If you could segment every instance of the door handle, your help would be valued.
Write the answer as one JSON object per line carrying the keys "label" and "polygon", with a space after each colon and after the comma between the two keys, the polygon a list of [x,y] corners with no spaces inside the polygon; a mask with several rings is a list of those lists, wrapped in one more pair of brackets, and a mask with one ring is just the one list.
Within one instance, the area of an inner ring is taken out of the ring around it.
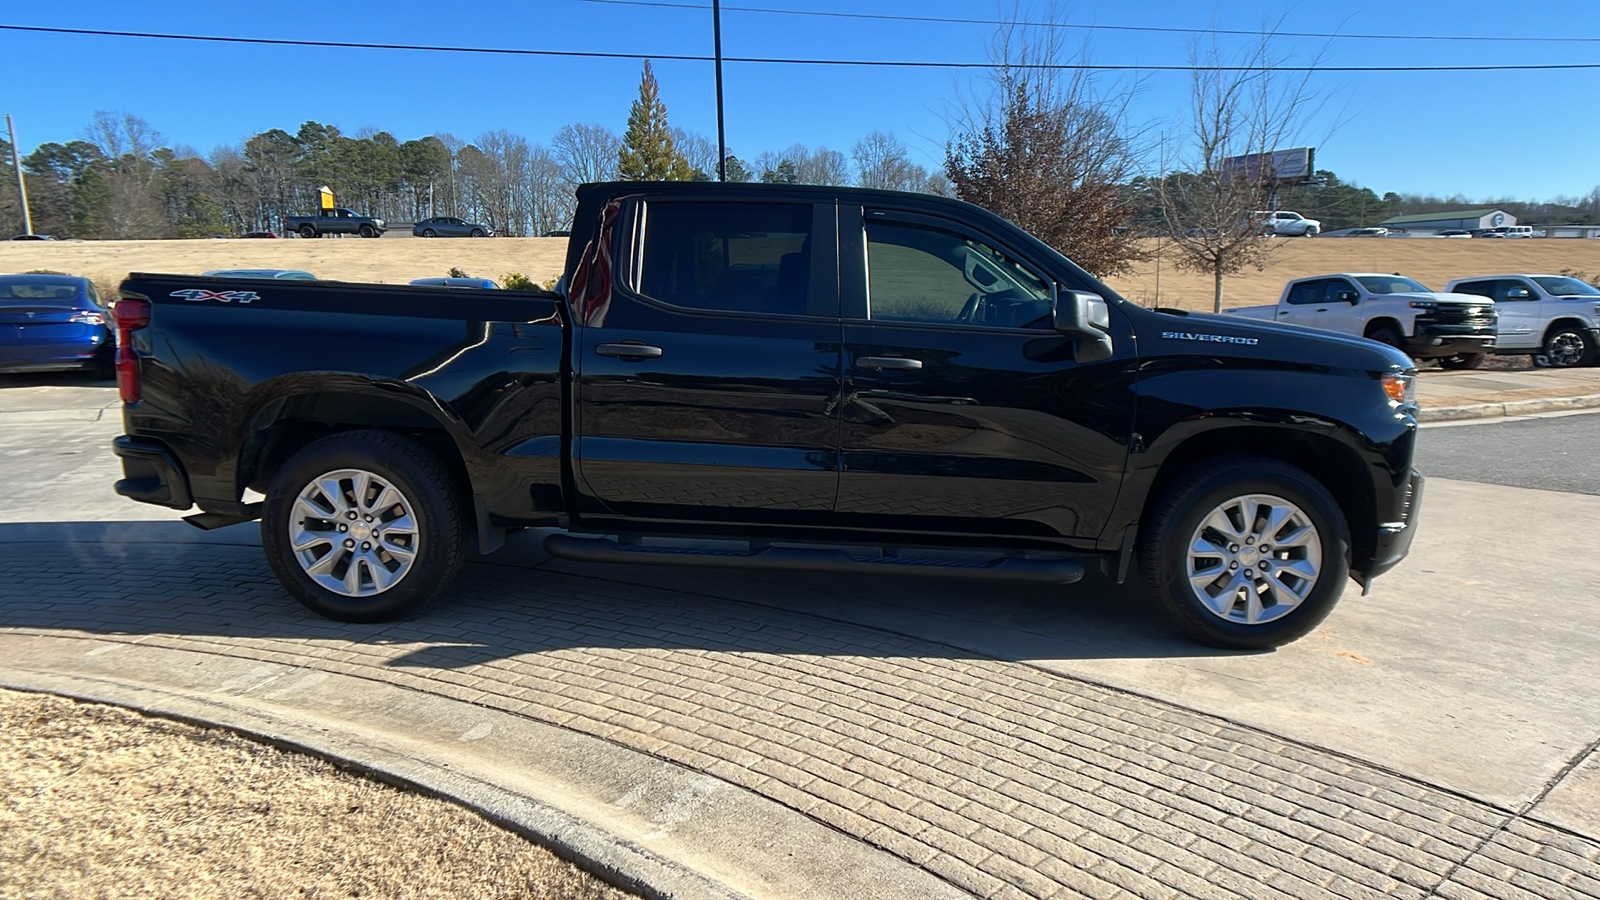
{"label": "door handle", "polygon": [[616,358],[629,359],[645,359],[658,358],[663,355],[663,350],[659,347],[637,343],[605,343],[596,345],[595,351],[598,355]]}
{"label": "door handle", "polygon": [[921,360],[898,357],[862,357],[856,359],[855,365],[860,368],[879,369],[916,370],[922,369],[923,365]]}
{"label": "door handle", "polygon": [[1276,315],[1282,316],[1290,314],[1288,310],[1280,310]]}
{"label": "door handle", "polygon": [[1320,312],[1325,312],[1329,310],[1325,307],[1323,308],[1319,308],[1315,311]]}

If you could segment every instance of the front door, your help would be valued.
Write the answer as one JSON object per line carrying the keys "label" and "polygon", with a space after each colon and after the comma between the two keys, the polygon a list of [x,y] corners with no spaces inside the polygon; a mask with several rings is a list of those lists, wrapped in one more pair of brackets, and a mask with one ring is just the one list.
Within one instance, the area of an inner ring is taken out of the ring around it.
{"label": "front door", "polygon": [[[1091,539],[1097,537],[1116,498],[1124,467],[1133,411],[1130,329],[1113,309],[1114,358],[1083,366],[1073,361],[1073,340],[1051,329],[1050,290],[1042,269],[999,241],[952,221],[889,209],[867,209],[863,217],[841,210],[845,385],[841,431],[843,463],[837,511],[840,526],[983,538]],[[859,256],[865,233],[865,265],[851,264],[850,249]]]}
{"label": "front door", "polygon": [[608,212],[614,234],[606,253],[586,256],[583,281],[573,288],[578,323],[573,364],[578,377],[574,451],[580,513],[592,527],[614,517],[653,522],[826,525],[835,501],[839,469],[836,407],[841,383],[834,203],[733,201],[676,197],[629,201]]}

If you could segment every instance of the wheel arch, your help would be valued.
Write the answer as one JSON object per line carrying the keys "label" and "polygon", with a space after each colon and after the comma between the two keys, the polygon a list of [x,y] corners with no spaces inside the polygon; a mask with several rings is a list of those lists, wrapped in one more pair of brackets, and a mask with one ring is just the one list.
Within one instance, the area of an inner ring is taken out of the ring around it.
{"label": "wheel arch", "polygon": [[1408,330],[1395,316],[1384,314],[1371,320],[1364,326],[1363,337],[1370,337],[1373,332],[1382,327],[1393,327],[1403,339],[1409,334]]}
{"label": "wheel arch", "polygon": [[1376,550],[1377,498],[1373,490],[1368,468],[1356,451],[1340,439],[1328,434],[1258,425],[1224,426],[1190,436],[1171,450],[1161,464],[1143,504],[1140,520],[1147,521],[1152,507],[1183,472],[1204,461],[1223,456],[1246,454],[1273,458],[1303,470],[1325,488],[1342,511],[1351,530],[1352,570],[1361,572]]}
{"label": "wheel arch", "polygon": [[352,387],[331,386],[273,398],[259,407],[246,421],[246,439],[240,447],[237,472],[237,485],[263,491],[279,468],[299,450],[314,441],[333,434],[352,431],[377,430],[402,435],[418,442],[433,454],[449,469],[465,499],[471,498],[472,480],[452,423],[423,398],[392,392],[363,391]]}
{"label": "wheel arch", "polygon": [[1561,327],[1572,327],[1585,335],[1594,329],[1588,323],[1580,317],[1569,315],[1561,315],[1551,321],[1545,330],[1541,338],[1541,346]]}

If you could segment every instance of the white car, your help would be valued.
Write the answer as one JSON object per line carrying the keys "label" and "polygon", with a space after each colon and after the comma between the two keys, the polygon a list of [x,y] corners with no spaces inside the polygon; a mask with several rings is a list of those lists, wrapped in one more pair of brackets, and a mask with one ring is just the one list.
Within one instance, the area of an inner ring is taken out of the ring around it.
{"label": "white car", "polygon": [[1262,223],[1262,232],[1278,236],[1314,236],[1321,232],[1321,221],[1307,218],[1296,212],[1279,210],[1277,211],[1257,211],[1251,214]]}
{"label": "white car", "polygon": [[1600,357],[1600,289],[1577,278],[1558,275],[1512,274],[1459,279],[1449,283],[1446,290],[1486,297],[1494,302],[1499,317],[1499,337],[1494,352],[1498,354],[1530,354],[1550,367],[1569,367],[1594,364]]}
{"label": "white car", "polygon": [[1446,368],[1474,368],[1482,364],[1496,344],[1496,312],[1494,303],[1486,297],[1462,293],[1437,293],[1407,277],[1380,273],[1342,273],[1289,281],[1278,304],[1224,310],[1228,313],[1370,338],[1397,348],[1419,360],[1436,359]]}

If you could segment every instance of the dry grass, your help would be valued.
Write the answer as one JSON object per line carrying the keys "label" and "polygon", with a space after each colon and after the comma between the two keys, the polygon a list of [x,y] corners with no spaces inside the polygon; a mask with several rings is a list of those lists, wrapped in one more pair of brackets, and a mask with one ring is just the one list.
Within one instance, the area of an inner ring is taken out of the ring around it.
{"label": "dry grass", "polygon": [[236,898],[570,898],[620,900],[632,896],[604,884],[521,838],[449,802],[405,792],[300,755],[282,751],[227,733],[139,715],[119,708],[0,690],[0,898],[100,898],[105,897]]}
{"label": "dry grass", "polygon": [[[130,271],[193,273],[216,268],[262,267],[306,269],[326,279],[401,284],[415,278],[445,275],[454,266],[475,276],[500,279],[508,272],[520,272],[540,284],[561,274],[566,246],[565,238],[420,239],[390,237],[380,239],[129,241],[0,244],[0,272],[50,269],[89,276],[101,283],[117,283]],[[1283,239],[1268,268],[1227,278],[1224,306],[1275,303],[1285,282],[1294,278],[1347,271],[1400,272],[1439,290],[1453,278],[1508,272],[1558,272],[1565,268],[1600,273],[1600,240],[1562,239],[1510,240],[1342,238]],[[1157,261],[1146,262],[1132,275],[1110,279],[1110,285],[1130,299],[1144,304],[1209,309],[1212,288],[1208,275],[1175,271],[1170,245],[1160,255],[1158,292]]]}

